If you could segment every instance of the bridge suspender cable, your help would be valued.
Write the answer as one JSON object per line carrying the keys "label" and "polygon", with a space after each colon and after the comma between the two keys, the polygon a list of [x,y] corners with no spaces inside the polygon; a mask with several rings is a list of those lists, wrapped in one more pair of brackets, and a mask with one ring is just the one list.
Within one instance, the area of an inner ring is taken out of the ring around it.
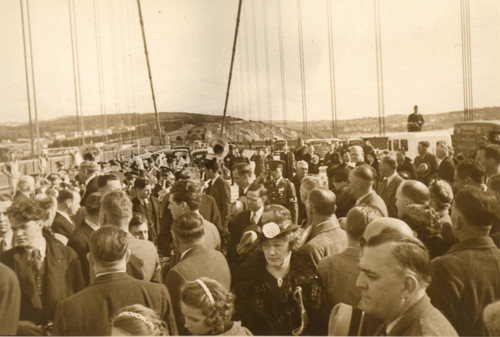
{"label": "bridge suspender cable", "polygon": [[381,37],[380,0],[374,0],[375,26],[376,57],[377,69],[377,83],[378,99],[379,121],[379,135],[385,135],[385,122],[384,99],[383,70],[382,45]]}
{"label": "bridge suspender cable", "polygon": [[227,110],[227,106],[230,92],[232,75],[235,55],[239,28],[241,11],[242,4],[242,0],[239,0],[237,16],[236,21],[234,37],[232,51],[231,60],[230,64],[229,75],[227,87],[224,107],[223,116],[221,127],[220,137],[222,138],[224,131],[225,122]]}
{"label": "bridge suspender cable", "polygon": [[29,127],[31,143],[31,153],[33,157],[35,155],[34,146],[33,127],[32,122],[31,107],[30,86],[28,73],[27,54],[24,19],[24,15],[23,0],[20,0],[20,6],[21,20],[23,39],[24,65],[25,63],[25,76],[27,96],[28,113],[29,119]]}
{"label": "bridge suspender cable", "polygon": [[102,54],[101,35],[100,26],[99,5],[97,0],[93,0],[95,27],[96,49],[97,57],[98,77],[100,100],[100,107],[101,115],[103,122],[103,127],[105,138],[106,143],[108,142],[107,123],[107,118],[105,108],[105,93],[103,76],[102,61]]}
{"label": "bridge suspender cable", "polygon": [[283,50],[283,40],[282,23],[282,19],[281,0],[277,0],[277,6],[278,26],[279,44],[280,66],[281,84],[282,104],[282,108],[283,120],[285,131],[287,128],[287,118],[286,95],[286,90],[284,61]]}
{"label": "bridge suspender cable", "polygon": [[306,93],[306,89],[304,65],[304,58],[303,41],[302,18],[302,13],[301,0],[297,0],[298,25],[299,45],[300,70],[301,84],[302,105],[303,119],[303,125],[304,135],[307,135],[307,108]]}
{"label": "bridge suspender cable", "polygon": [[464,121],[470,121],[474,119],[473,112],[473,102],[472,79],[471,47],[470,24],[470,4],[469,0],[461,0],[461,27],[462,49],[462,59],[463,81],[464,116]]}
{"label": "bridge suspender cable", "polygon": [[143,41],[146,60],[151,91],[154,108],[159,135],[160,143],[160,145],[163,145],[163,142],[160,122],[156,104],[154,88],[152,78],[150,63],[148,53],[147,44],[145,36],[144,26],[141,7],[140,0],[137,0],[138,11],[139,15],[140,22]]}
{"label": "bridge suspender cable", "polygon": [[260,99],[260,75],[258,57],[257,39],[256,24],[256,19],[255,0],[251,0],[251,6],[252,30],[253,46],[254,56],[255,78],[254,76],[255,82],[255,88],[257,108],[256,107],[257,113],[257,120],[260,121],[262,120],[261,114]]}
{"label": "bridge suspender cable", "polygon": [[266,66],[266,72],[267,94],[267,103],[268,107],[269,121],[271,133],[271,139],[273,139],[273,114],[272,110],[271,91],[270,69],[269,64],[269,57],[268,34],[268,28],[267,23],[268,17],[266,4],[267,0],[262,0],[263,16],[264,25],[263,23],[264,33],[265,56]]}
{"label": "bridge suspender cable", "polygon": [[337,135],[337,115],[336,98],[335,81],[334,58],[333,36],[332,21],[332,17],[331,0],[326,0],[327,10],[328,39],[329,51],[330,80],[331,96],[330,94],[331,101],[332,123],[332,134],[335,138]]}
{"label": "bridge suspender cable", "polygon": [[72,0],[68,0],[68,6],[70,25],[70,33],[72,48],[73,74],[74,86],[75,102],[77,117],[77,123],[79,115],[80,120],[78,124],[80,125],[80,132],[82,140],[82,145],[86,144],[85,143],[85,138],[83,124],[83,115],[81,101],[79,73],[79,64],[77,44],[77,33],[76,28],[74,7],[74,3]]}

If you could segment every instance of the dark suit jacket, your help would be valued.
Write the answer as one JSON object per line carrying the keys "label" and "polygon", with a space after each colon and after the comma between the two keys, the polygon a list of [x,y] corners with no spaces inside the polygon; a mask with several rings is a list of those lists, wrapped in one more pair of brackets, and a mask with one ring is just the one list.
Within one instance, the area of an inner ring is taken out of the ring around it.
{"label": "dark suit jacket", "polygon": [[424,295],[421,299],[410,308],[403,315],[395,325],[389,332],[388,336],[458,336],[456,331],[439,310],[438,310],[431,304],[428,296]]}
{"label": "dark suit jacket", "polygon": [[44,325],[49,321],[53,321],[56,304],[60,301],[83,289],[84,285],[79,261],[77,256],[71,248],[63,246],[55,239],[45,236],[47,244],[46,255],[44,262],[44,270],[42,281],[43,294],[40,298],[32,270],[25,256],[26,254],[24,248],[16,247],[4,253],[0,257],[0,261],[12,269],[17,275],[22,293],[21,294],[21,307],[20,320],[34,321],[35,323]]}
{"label": "dark suit jacket", "polygon": [[388,217],[388,211],[386,205],[384,201],[379,195],[374,192],[376,191],[372,191],[372,193],[371,193],[366,196],[362,197],[362,199],[357,200],[356,204],[359,205],[364,204],[373,207],[377,209],[382,213],[384,217]]}
{"label": "dark suit jacket", "polygon": [[414,163],[416,168],[418,168],[420,164],[425,163],[429,166],[429,170],[427,174],[421,175],[420,176],[417,172],[417,179],[427,185],[428,185],[430,178],[436,174],[437,174],[438,168],[438,164],[437,157],[433,154],[428,152],[424,155],[419,155],[415,158]]}
{"label": "dark suit jacket", "polygon": [[489,304],[500,299],[500,251],[490,237],[476,237],[453,245],[446,254],[434,259],[431,266],[431,273],[432,281],[427,291],[434,306],[440,310],[448,319],[461,336],[473,336],[485,335],[485,330],[483,325],[482,314],[483,309]]}
{"label": "dark suit jacket", "polygon": [[383,182],[379,184],[379,189],[378,187],[377,193],[384,201],[387,207],[389,217],[397,218],[396,196],[396,192],[399,186],[404,180],[397,173],[396,175],[389,184],[384,187]]}
{"label": "dark suit jacket", "polygon": [[193,281],[201,277],[207,277],[218,281],[229,290],[231,285],[231,276],[228,264],[224,256],[221,252],[203,247],[204,246],[198,246],[189,251],[184,255],[182,260],[169,270],[164,279],[164,281],[170,293],[178,328],[180,333],[187,333],[184,327],[184,321],[180,307],[180,292],[182,287],[186,281]]}
{"label": "dark suit jacket", "polygon": [[89,251],[89,243],[90,237],[94,231],[84,220],[81,226],[76,228],[68,242],[67,246],[72,248],[77,254],[80,261],[82,271],[82,275],[86,286],[90,283],[90,274],[89,263],[87,258],[87,254]]}
{"label": "dark suit jacket", "polygon": [[[230,236],[227,245],[227,250],[226,257],[232,269],[238,262],[238,256],[236,248],[240,241],[243,233],[244,233],[246,228],[248,228],[251,224],[250,218],[252,213],[250,210],[246,210],[239,213],[235,219],[229,223],[228,228]],[[259,219],[259,223],[254,225],[261,225],[261,219]]]}
{"label": "dark suit jacket", "polygon": [[280,160],[284,161],[285,163],[283,167],[283,177],[290,179],[293,177],[295,165],[295,158],[294,154],[290,151],[288,151],[288,152],[280,154]]}
{"label": "dark suit jacket", "polygon": [[55,233],[61,234],[62,235],[69,239],[74,231],[75,231],[75,223],[71,222],[58,212],[57,211],[53,222],[51,226],[52,231]]}
{"label": "dark suit jacket", "polygon": [[0,263],[0,335],[15,335],[17,330],[17,326],[19,318],[20,310],[21,295],[20,288],[17,276],[10,268]]}
{"label": "dark suit jacket", "polygon": [[411,159],[406,157],[403,163],[404,164],[398,165],[397,171],[401,176],[402,172],[407,172],[409,176],[408,180],[409,179],[416,179],[417,176],[416,171],[415,165],[413,163]]}
{"label": "dark suit jacket", "polygon": [[450,157],[445,157],[441,162],[438,168],[437,172],[440,178],[447,181],[451,184],[453,184],[454,180],[455,165],[453,161]]}
{"label": "dark suit jacket", "polygon": [[231,195],[229,183],[224,180],[222,176],[218,176],[206,190],[206,194],[211,195],[215,199],[217,207],[220,213],[222,221],[222,224],[224,224],[229,211],[231,200]]}
{"label": "dark suit jacket", "polygon": [[91,194],[98,191],[97,181],[98,177],[99,176],[96,176],[92,178],[85,187],[82,196],[80,203],[81,206],[85,206],[85,202],[87,197]]}
{"label": "dark suit jacket", "polygon": [[172,336],[177,334],[176,326],[169,294],[164,284],[158,284],[137,280],[124,273],[114,273],[100,276],[96,279],[85,289],[59,303],[57,307],[54,325],[54,335],[78,335],[83,336],[88,335],[107,336],[111,335],[111,327],[110,320],[122,307],[134,304],[141,304],[156,311],[162,320],[166,322]]}
{"label": "dark suit jacket", "polygon": [[133,212],[137,212],[143,214],[145,218],[148,222],[149,234],[149,240],[155,243],[157,242],[160,231],[160,208],[159,203],[157,198],[152,196],[148,199],[149,207],[146,208],[141,202],[137,196],[132,199],[133,208]]}
{"label": "dark suit jacket", "polygon": [[[160,209],[162,210],[162,214],[160,227],[160,233],[158,241],[158,248],[162,256],[170,256],[171,251],[173,248],[171,232],[170,232],[173,221],[171,213],[169,209],[168,196],[165,196],[161,204]],[[202,194],[199,212],[205,220],[207,220],[216,226],[220,233],[222,233],[222,225],[220,213],[217,207],[215,200],[212,196],[206,194]]]}

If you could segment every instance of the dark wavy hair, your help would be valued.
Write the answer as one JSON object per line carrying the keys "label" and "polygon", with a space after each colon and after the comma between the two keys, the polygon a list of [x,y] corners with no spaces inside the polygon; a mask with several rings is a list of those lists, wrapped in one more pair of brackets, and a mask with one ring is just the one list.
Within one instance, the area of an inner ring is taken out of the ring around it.
{"label": "dark wavy hair", "polygon": [[181,290],[181,299],[184,304],[190,307],[201,309],[206,318],[205,321],[211,328],[210,335],[219,335],[229,330],[233,326],[232,318],[234,311],[234,298],[233,294],[217,281],[206,277],[201,277],[200,279],[206,286],[213,298],[214,303],[211,302],[206,292],[197,281],[190,281],[185,284]]}

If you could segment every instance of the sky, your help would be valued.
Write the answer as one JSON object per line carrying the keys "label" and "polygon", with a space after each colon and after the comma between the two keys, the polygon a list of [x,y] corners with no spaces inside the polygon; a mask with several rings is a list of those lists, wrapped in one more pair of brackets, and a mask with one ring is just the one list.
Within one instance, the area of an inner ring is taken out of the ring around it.
{"label": "sky", "polygon": [[[154,112],[136,0],[22,0],[26,34],[28,38],[27,4],[29,4],[32,49],[27,39],[30,99],[34,117],[34,91],[39,121],[76,114],[75,93],[69,4],[74,4],[80,85],[81,109],[84,115],[131,112]],[[283,59],[286,113],[287,119],[301,121],[303,116],[301,86],[304,82],[308,120],[331,119],[331,97],[327,13],[327,1],[331,3],[337,117],[344,119],[378,116],[374,5],[370,0],[301,0],[301,8],[303,33],[304,81],[301,82],[297,0],[280,0],[283,32]],[[187,112],[222,115],[230,65],[238,0],[141,0],[146,38],[158,111]],[[385,114],[407,114],[415,104],[423,114],[463,110],[461,17],[459,0],[380,0],[382,52]],[[232,117],[283,120],[283,107],[278,28],[278,0],[243,0],[243,4],[228,112]],[[500,1],[494,0],[471,1],[471,40],[474,107],[500,106]],[[0,122],[28,122],[28,110],[20,0],[1,0],[0,8]],[[100,90],[98,51],[100,45],[102,85]],[[266,36],[268,48],[268,63],[266,67]],[[33,73],[31,66],[30,51],[33,57]]]}

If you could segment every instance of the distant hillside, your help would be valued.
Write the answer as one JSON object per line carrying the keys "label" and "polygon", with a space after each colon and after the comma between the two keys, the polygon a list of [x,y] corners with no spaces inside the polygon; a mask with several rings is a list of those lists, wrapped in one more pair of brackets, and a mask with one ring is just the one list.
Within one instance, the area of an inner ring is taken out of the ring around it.
{"label": "distant hillside", "polygon": [[[314,138],[332,137],[331,121],[309,121],[308,126],[308,134],[304,136],[302,121],[287,121],[287,129],[282,121],[274,121],[271,126],[267,121],[244,121],[238,118],[228,117],[226,121],[226,133],[228,138],[235,141],[243,141],[269,139],[272,135],[292,139],[299,137]],[[222,116],[207,115],[182,112],[161,112],[159,116],[162,128],[170,134],[180,134],[184,133],[193,126],[203,125],[215,136],[219,135]],[[156,121],[154,113],[140,114],[134,113],[118,114],[106,115],[108,128],[132,125],[146,125],[152,134],[156,126]],[[338,136],[346,135],[378,133],[378,117],[371,117],[338,121]],[[452,128],[455,122],[463,121],[463,111],[452,111],[454,112],[424,115],[425,121],[424,130]],[[40,122],[40,134],[57,132],[65,133],[79,130],[76,118],[72,115],[51,120]],[[0,139],[29,138],[29,127],[27,123],[19,125],[0,125]],[[386,117],[386,132],[406,131],[407,115],[391,115]],[[482,119],[487,120],[500,119],[500,107],[488,107],[474,110],[474,119]],[[102,116],[84,116],[85,130],[104,129],[104,121]]]}

